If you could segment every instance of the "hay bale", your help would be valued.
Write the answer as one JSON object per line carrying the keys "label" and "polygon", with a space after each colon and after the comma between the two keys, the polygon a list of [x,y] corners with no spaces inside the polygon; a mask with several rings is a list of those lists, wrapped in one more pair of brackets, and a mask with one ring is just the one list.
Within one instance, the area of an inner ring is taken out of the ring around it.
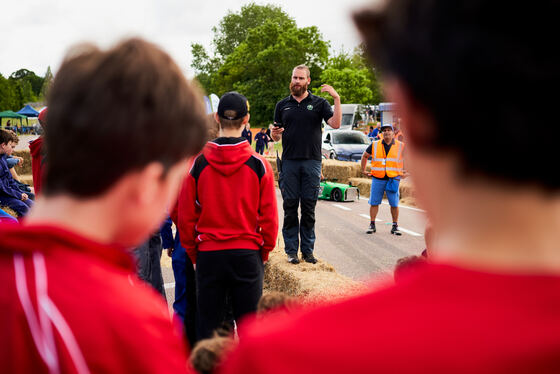
{"label": "hay bale", "polygon": [[[407,205],[416,206],[415,198],[414,193],[414,188],[413,183],[409,178],[402,180],[399,186],[400,202]],[[371,189],[371,178],[350,178],[349,182],[354,186],[358,188],[360,192],[360,196],[369,197]]]}
{"label": "hay bale", "polygon": [[322,301],[326,299],[331,300],[344,298],[365,291],[367,288],[365,284],[353,280],[336,272],[333,266],[319,259],[317,264],[310,264],[302,261],[299,265],[295,265],[288,263],[287,258],[284,252],[282,238],[280,237],[279,242],[275,250],[271,252],[268,263],[265,267],[264,280],[264,290],[268,292],[273,291],[282,292],[286,294],[297,298],[306,303],[312,303]]}
{"label": "hay bale", "polygon": [[412,182],[409,178],[401,180],[399,187],[400,198],[402,202],[405,198],[408,201],[414,201],[414,187]]}
{"label": "hay bale", "polygon": [[276,181],[278,180],[278,172],[277,167],[276,156],[265,156],[265,158],[270,164],[272,168],[274,176]]}
{"label": "hay bale", "polygon": [[17,213],[10,208],[9,207],[1,206],[0,205],[0,209],[1,209],[6,213],[10,215],[15,218],[19,218],[17,216]]}
{"label": "hay bale", "polygon": [[15,166],[16,170],[19,175],[30,174],[32,173],[31,164],[31,156],[29,150],[20,150],[22,151],[17,151],[13,152],[14,157],[15,156],[22,157],[24,161],[23,160],[23,164],[19,164]]}
{"label": "hay bale", "polygon": [[360,193],[360,197],[368,197],[370,196],[371,186],[371,178],[350,178],[349,181],[352,185],[358,188]]}
{"label": "hay bale", "polygon": [[322,169],[323,175],[326,180],[335,181],[339,183],[348,183],[349,179],[352,178],[359,177],[361,173],[360,165],[355,162],[333,160],[329,159],[326,159],[322,161]]}

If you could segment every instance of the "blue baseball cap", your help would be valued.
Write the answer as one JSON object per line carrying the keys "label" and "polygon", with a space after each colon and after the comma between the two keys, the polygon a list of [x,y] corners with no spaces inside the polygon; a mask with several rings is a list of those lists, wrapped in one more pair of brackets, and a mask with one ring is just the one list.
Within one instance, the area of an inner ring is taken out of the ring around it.
{"label": "blue baseball cap", "polygon": [[389,128],[394,131],[393,125],[391,124],[383,124],[380,128],[380,130],[383,130],[385,128]]}

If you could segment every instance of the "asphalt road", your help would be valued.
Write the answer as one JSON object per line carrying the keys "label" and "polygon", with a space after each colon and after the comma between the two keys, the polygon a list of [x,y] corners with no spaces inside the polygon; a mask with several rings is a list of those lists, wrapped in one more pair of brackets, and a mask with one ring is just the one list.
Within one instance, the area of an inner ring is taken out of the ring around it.
{"label": "asphalt road", "polygon": [[[397,260],[402,257],[420,253],[425,248],[424,235],[425,220],[420,209],[401,206],[399,220],[402,236],[391,235],[390,231],[392,222],[389,205],[385,202],[380,206],[376,224],[377,232],[373,234],[366,234],[366,230],[369,225],[369,206],[366,197],[354,202],[338,202],[319,200],[316,209],[316,230],[315,256],[333,265],[338,272],[356,280],[366,280],[373,276],[392,271]],[[282,224],[283,211],[281,193],[277,191],[280,214],[280,227]]]}
{"label": "asphalt road", "polygon": [[[369,206],[365,197],[360,200],[346,203],[319,200],[316,209],[316,233],[315,256],[333,265],[338,272],[353,279],[366,281],[376,276],[392,271],[397,260],[407,255],[420,254],[425,247],[424,240],[424,234],[425,221],[422,211],[416,208],[403,206],[400,207],[399,225],[403,233],[401,237],[390,234],[392,220],[389,205],[384,201],[380,207],[376,223],[377,231],[374,235],[365,233],[369,223]],[[174,280],[170,260],[164,252],[162,259],[162,268],[169,306],[173,302]],[[278,189],[277,196],[281,229],[283,220],[282,199]]]}

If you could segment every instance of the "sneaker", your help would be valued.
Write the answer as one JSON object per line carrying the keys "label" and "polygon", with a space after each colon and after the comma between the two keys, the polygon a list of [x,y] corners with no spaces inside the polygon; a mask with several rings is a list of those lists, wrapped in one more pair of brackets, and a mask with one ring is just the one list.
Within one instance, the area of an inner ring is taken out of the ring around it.
{"label": "sneaker", "polygon": [[398,226],[399,225],[393,224],[391,231],[391,234],[398,235],[396,236],[401,236],[402,234],[399,229]]}
{"label": "sneaker", "polygon": [[370,223],[369,227],[366,232],[367,234],[371,234],[376,232],[376,227],[374,223]]}
{"label": "sneaker", "polygon": [[298,255],[288,255],[288,262],[295,265],[295,264],[299,264],[300,262],[297,256]]}
{"label": "sneaker", "polygon": [[303,255],[303,259],[304,261],[312,264],[316,264],[317,263],[317,259],[312,255],[314,254],[309,254],[311,255]]}

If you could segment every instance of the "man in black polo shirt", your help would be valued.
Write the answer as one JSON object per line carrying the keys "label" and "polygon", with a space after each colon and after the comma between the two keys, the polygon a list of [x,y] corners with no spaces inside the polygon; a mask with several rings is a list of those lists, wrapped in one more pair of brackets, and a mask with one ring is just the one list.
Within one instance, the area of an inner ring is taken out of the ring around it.
{"label": "man in black polo shirt", "polygon": [[[330,94],[334,100],[334,113],[329,103],[323,98],[313,95],[307,88],[311,81],[309,69],[304,65],[299,65],[294,68],[290,85],[291,95],[277,103],[274,116],[275,126],[272,130],[271,136],[276,141],[282,140],[283,145],[281,179],[279,183],[283,198],[284,220],[282,231],[289,262],[293,264],[299,263],[298,252],[301,236],[301,249],[302,257],[305,261],[313,264],[317,262],[313,255],[315,236],[314,230],[315,218],[315,206],[318,198],[321,170],[321,124],[324,119],[332,128],[336,129],[340,127],[342,115],[340,107],[340,98],[334,88],[328,85],[322,85],[321,91]],[[298,207],[301,201],[301,223],[298,216]]]}

